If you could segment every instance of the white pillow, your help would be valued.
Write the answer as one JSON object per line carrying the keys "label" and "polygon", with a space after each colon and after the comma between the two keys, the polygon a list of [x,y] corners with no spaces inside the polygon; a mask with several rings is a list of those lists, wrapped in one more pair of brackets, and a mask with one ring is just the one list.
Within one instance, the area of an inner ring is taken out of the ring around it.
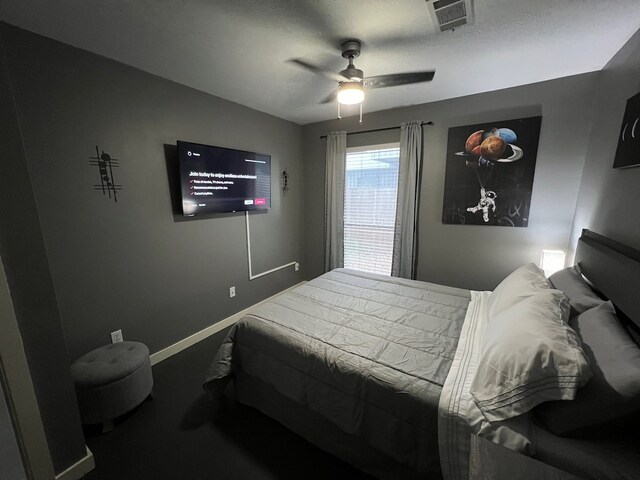
{"label": "white pillow", "polygon": [[568,326],[569,306],[566,296],[559,290],[545,289],[526,297],[494,315],[490,315],[477,370],[470,390],[476,404],[488,421],[500,421],[523,414],[544,401],[573,399],[578,388],[586,383],[592,374],[578,335]]}
{"label": "white pillow", "polygon": [[533,263],[529,263],[518,268],[503,280],[490,295],[488,299],[488,306],[490,315],[496,315],[510,307],[520,300],[540,292],[542,290],[549,290],[551,286],[543,271]]}

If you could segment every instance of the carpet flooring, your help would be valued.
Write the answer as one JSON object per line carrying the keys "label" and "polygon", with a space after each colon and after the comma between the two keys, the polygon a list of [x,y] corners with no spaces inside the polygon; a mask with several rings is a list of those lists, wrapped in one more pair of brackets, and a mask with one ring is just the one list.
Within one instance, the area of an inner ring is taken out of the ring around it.
{"label": "carpet flooring", "polygon": [[146,401],[132,412],[116,420],[114,430],[103,435],[98,428],[85,428],[86,441],[94,456],[97,468],[85,476],[83,480],[171,480],[175,479],[196,480],[232,480],[322,479],[345,478],[356,480],[372,480],[370,476],[317,448],[273,420],[254,409],[238,403],[231,385],[222,399],[213,401],[203,391],[201,385],[208,366],[228,330],[224,330],[173,356],[153,367],[154,383],[154,399]]}

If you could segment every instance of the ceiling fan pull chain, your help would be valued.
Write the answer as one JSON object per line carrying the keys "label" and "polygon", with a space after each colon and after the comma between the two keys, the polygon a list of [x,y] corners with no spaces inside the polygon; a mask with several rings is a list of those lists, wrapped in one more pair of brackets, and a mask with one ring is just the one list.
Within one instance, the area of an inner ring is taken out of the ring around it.
{"label": "ceiling fan pull chain", "polygon": [[361,101],[360,106],[360,114],[359,123],[362,124],[362,116],[363,108],[363,104]]}
{"label": "ceiling fan pull chain", "polygon": [[336,102],[338,103],[338,119],[341,119],[341,112],[340,107],[341,109],[340,105],[341,106],[340,102]]}

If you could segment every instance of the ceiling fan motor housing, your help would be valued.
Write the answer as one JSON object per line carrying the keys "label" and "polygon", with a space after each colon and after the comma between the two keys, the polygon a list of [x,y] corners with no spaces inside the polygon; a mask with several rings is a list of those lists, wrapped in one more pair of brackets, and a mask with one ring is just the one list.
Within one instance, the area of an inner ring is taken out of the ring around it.
{"label": "ceiling fan motor housing", "polygon": [[361,70],[356,68],[351,63],[347,68],[339,72],[340,75],[352,81],[362,81],[364,78],[364,72]]}

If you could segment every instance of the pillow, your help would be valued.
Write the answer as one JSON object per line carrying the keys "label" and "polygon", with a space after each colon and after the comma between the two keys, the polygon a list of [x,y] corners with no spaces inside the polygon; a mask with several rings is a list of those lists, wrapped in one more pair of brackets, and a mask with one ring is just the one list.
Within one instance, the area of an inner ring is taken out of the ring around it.
{"label": "pillow", "polygon": [[503,280],[490,295],[488,301],[488,307],[491,314],[495,315],[515,304],[517,301],[544,290],[551,288],[551,285],[541,269],[532,263],[530,263],[518,268]]}
{"label": "pillow", "polygon": [[555,273],[548,278],[554,288],[561,290],[568,296],[571,307],[571,312],[570,317],[573,317],[601,304],[605,302],[595,293],[584,279],[579,271],[574,267],[569,267]]}
{"label": "pillow", "polygon": [[573,399],[578,388],[586,383],[591,375],[587,358],[582,349],[579,337],[566,323],[569,312],[569,306],[565,295],[559,290],[547,289],[523,299],[494,316],[490,315],[476,372],[470,390],[476,404],[488,421],[500,421],[523,414],[542,402],[552,400]]}
{"label": "pillow", "polygon": [[536,415],[551,432],[560,435],[569,435],[595,432],[607,423],[617,419],[624,422],[632,412],[640,412],[640,348],[628,334],[616,316],[614,308],[610,302],[606,302],[579,315],[570,322],[582,339],[583,345],[592,367],[593,377],[585,387],[579,390],[573,402],[549,402],[539,406],[536,410]]}

